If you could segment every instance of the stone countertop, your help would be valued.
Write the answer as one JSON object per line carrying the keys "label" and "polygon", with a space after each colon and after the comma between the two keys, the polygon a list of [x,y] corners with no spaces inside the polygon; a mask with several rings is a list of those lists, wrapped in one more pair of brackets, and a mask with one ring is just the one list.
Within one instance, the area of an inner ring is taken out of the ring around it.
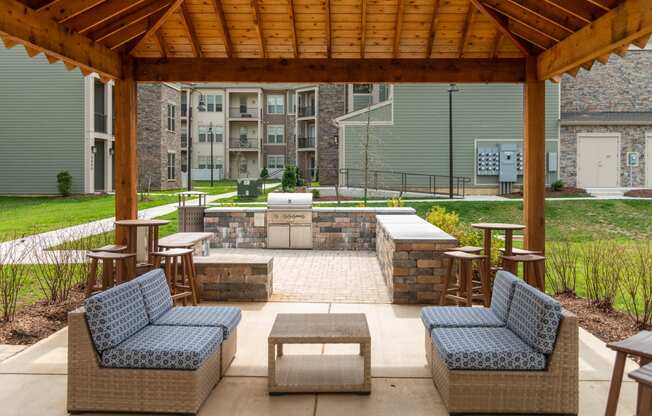
{"label": "stone countertop", "polygon": [[253,255],[244,255],[231,254],[227,255],[220,255],[198,256],[193,257],[195,264],[236,264],[259,265],[267,265],[273,261],[273,256],[257,254]]}
{"label": "stone countertop", "polygon": [[205,214],[215,213],[234,212],[266,212],[268,208],[264,207],[214,207],[212,208],[208,208],[205,210]]}
{"label": "stone countertop", "polygon": [[357,212],[370,213],[383,214],[387,216],[394,216],[391,214],[399,214],[403,216],[411,214],[414,215],[416,212],[415,208],[407,207],[392,208],[388,207],[367,207],[363,208],[353,207],[314,207],[312,211],[321,212]]}
{"label": "stone countertop", "polygon": [[394,241],[433,241],[442,242],[457,241],[454,237],[446,233],[440,229],[421,218],[415,215],[377,215],[377,222]]}

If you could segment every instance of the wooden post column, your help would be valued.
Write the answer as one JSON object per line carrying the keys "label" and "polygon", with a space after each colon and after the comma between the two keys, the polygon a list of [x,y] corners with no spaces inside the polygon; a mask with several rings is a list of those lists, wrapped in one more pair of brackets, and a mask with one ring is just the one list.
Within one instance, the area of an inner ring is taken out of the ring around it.
{"label": "wooden post column", "polygon": [[545,82],[538,79],[537,72],[537,57],[528,57],[526,61],[526,79],[524,89],[524,198],[523,210],[526,228],[525,233],[525,248],[543,252],[545,248],[545,221],[544,212],[545,190]]}
{"label": "wooden post column", "polygon": [[[115,86],[115,108],[116,116],[115,129],[115,204],[116,220],[137,219],[137,135],[136,131],[137,119],[137,95],[136,84],[133,74],[133,62],[128,57],[123,57],[123,78],[116,81]],[[120,227],[116,227],[116,244],[126,244],[127,235]]]}

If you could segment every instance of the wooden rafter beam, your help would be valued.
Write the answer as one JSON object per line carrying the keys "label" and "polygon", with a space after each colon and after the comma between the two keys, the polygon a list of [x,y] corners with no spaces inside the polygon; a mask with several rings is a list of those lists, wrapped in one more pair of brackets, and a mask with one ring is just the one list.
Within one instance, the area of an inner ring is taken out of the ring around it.
{"label": "wooden rafter beam", "polygon": [[185,2],[182,2],[180,9],[181,21],[185,29],[190,41],[194,56],[201,58],[203,54],[201,48],[199,40],[197,36],[197,32],[189,11]]}
{"label": "wooden rafter beam", "polygon": [[330,0],[325,0],[325,15],[326,13],[325,20],[326,26],[325,30],[326,40],[326,54],[327,58],[331,58],[332,54],[332,42],[331,9],[331,5]]}
{"label": "wooden rafter beam", "polygon": [[374,83],[378,82],[399,83],[463,83],[523,82],[524,78],[525,64],[523,59],[382,59],[325,58],[319,59],[269,59],[205,58],[201,59],[187,58],[153,59],[135,59],[137,81],[153,82],[279,82]]}
{"label": "wooden rafter beam", "polygon": [[557,7],[553,7],[539,0],[507,0],[505,2],[525,9],[534,16],[546,21],[555,26],[567,32],[572,33],[582,28],[585,24],[584,20],[579,19],[573,15],[567,13]]}
{"label": "wooden rafter beam", "polygon": [[[368,0],[362,0],[361,9],[361,25],[360,48],[360,57],[363,58],[365,57],[366,42],[367,20],[367,14]],[[435,2],[437,1],[439,0],[435,0]]]}
{"label": "wooden rafter beam", "polygon": [[170,4],[170,0],[150,0],[137,10],[118,16],[95,30],[87,34],[88,37],[96,41],[100,41],[124,29],[129,26],[140,22],[146,19],[169,6]]}
{"label": "wooden rafter beam", "polygon": [[464,23],[461,42],[459,46],[458,55],[461,59],[464,55],[464,51],[469,40],[473,23],[474,17],[476,9],[473,4],[469,3],[469,7]]}
{"label": "wooden rafter beam", "polygon": [[564,11],[564,12],[574,16],[579,19],[583,20],[585,23],[589,23],[595,20],[604,14],[605,10],[598,8],[591,4],[583,0],[542,0],[545,2]]}
{"label": "wooden rafter beam", "polygon": [[590,61],[621,48],[626,48],[635,40],[652,33],[652,10],[648,0],[627,0],[615,9],[598,19],[594,23],[575,33],[541,54],[538,61],[538,73],[540,79],[547,79],[577,67],[583,63]]}
{"label": "wooden rafter beam", "polygon": [[111,78],[118,78],[122,76],[121,60],[119,55],[81,35],[74,33],[15,0],[0,0],[0,37],[46,53],[71,65],[82,68],[86,71],[96,72],[101,76]]}
{"label": "wooden rafter beam", "polygon": [[143,0],[116,0],[112,1],[106,1],[66,21],[66,26],[79,33],[84,34],[89,31],[100,26],[123,13],[130,11],[143,3]]}
{"label": "wooden rafter beam", "polygon": [[258,0],[250,0],[251,11],[253,16],[253,23],[255,27],[259,43],[259,47],[261,52],[261,57],[266,59],[267,53],[265,43],[264,34],[262,24],[262,22]]}
{"label": "wooden rafter beam", "polygon": [[49,1],[43,2],[41,5],[33,9],[36,11],[39,12],[53,6],[63,0],[51,0]]}
{"label": "wooden rafter beam", "polygon": [[172,3],[158,20],[151,22],[151,23],[146,33],[141,37],[139,41],[135,42],[131,47],[128,52],[131,53],[135,50],[150,36],[156,32],[175,11],[179,8],[183,1],[184,0],[173,0]]}
{"label": "wooden rafter beam", "polygon": [[393,54],[394,58],[398,58],[400,54],[400,46],[402,31],[404,17],[405,5],[405,0],[398,0],[396,16],[395,23],[395,29],[393,45]]}
{"label": "wooden rafter beam", "polygon": [[169,49],[167,43],[160,30],[155,31],[155,37],[157,40],[160,49],[164,58],[169,56]]}
{"label": "wooden rafter beam", "polygon": [[429,33],[427,41],[426,54],[426,58],[430,58],[432,55],[433,45],[435,40],[438,22],[439,20],[439,10],[440,0],[434,0],[433,5],[433,14],[430,23]]}
{"label": "wooden rafter beam", "polygon": [[137,23],[129,26],[123,30],[112,35],[106,38],[102,42],[102,44],[113,50],[117,49],[131,41],[143,35],[147,31],[148,27],[148,21],[141,21]]}
{"label": "wooden rafter beam", "polygon": [[225,51],[227,57],[233,57],[233,49],[229,31],[223,7],[222,0],[211,0],[214,9],[222,32],[222,38],[224,43]]}
{"label": "wooden rafter beam", "polygon": [[515,5],[501,0],[483,0],[483,4],[500,14],[511,20],[515,21],[555,41],[562,40],[573,32],[568,31],[551,24],[548,20],[542,19],[525,8],[519,5]]}
{"label": "wooden rafter beam", "polygon": [[529,27],[518,22],[510,19],[509,24],[509,28],[512,33],[517,36],[540,49],[541,50],[545,50],[555,45],[555,41],[550,39],[549,37],[543,35],[539,32],[534,30]]}
{"label": "wooden rafter beam", "polygon": [[497,15],[496,13],[486,7],[478,0],[470,0],[473,5],[485,16],[492,22],[494,26],[526,56],[532,55],[530,49],[511,33],[508,27],[508,23],[506,19],[502,16]]}
{"label": "wooden rafter beam", "polygon": [[496,59],[498,58],[499,53],[503,38],[503,33],[497,30],[493,45],[492,51],[491,58]]}
{"label": "wooden rafter beam", "polygon": [[585,0],[588,2],[606,11],[609,11],[617,6],[619,2],[619,0]]}
{"label": "wooden rafter beam", "polygon": [[104,2],[106,0],[67,0],[64,2],[58,2],[39,9],[39,13],[47,17],[60,23],[64,22]]}

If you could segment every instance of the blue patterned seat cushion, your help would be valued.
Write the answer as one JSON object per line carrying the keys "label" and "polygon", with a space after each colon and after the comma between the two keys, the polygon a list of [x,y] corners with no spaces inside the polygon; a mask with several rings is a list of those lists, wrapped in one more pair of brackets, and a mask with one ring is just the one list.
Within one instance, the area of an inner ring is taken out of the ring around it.
{"label": "blue patterned seat cushion", "polygon": [[434,328],[431,334],[434,347],[449,369],[480,370],[544,370],[546,365],[545,355],[533,349],[507,328]]}
{"label": "blue patterned seat cushion", "polygon": [[515,288],[514,296],[507,319],[507,327],[535,350],[546,354],[553,353],[554,346],[561,317],[561,306],[558,301],[526,283],[519,281]]}
{"label": "blue patterned seat cushion", "polygon": [[222,328],[169,326],[159,326],[149,325],[119,345],[101,353],[102,366],[112,368],[178,369],[183,370],[193,370],[199,368],[207,357],[214,352],[223,340]]}
{"label": "blue patterned seat cushion", "polygon": [[433,307],[425,307],[421,309],[421,319],[426,329],[430,332],[433,328],[456,327],[502,327],[506,325],[490,308],[470,307],[442,306],[435,306]]}
{"label": "blue patterned seat cushion", "polygon": [[224,337],[227,338],[232,334],[241,319],[241,309],[233,307],[207,306],[190,306],[186,307],[175,307],[171,309],[154,322],[154,325],[183,326],[217,326],[222,328],[224,332]]}
{"label": "blue patterned seat cushion", "polygon": [[165,274],[162,269],[155,269],[142,275],[134,280],[140,285],[141,290],[150,323],[155,321],[173,307],[173,302]]}
{"label": "blue patterned seat cushion", "polygon": [[100,352],[116,346],[149,324],[144,302],[139,285],[134,280],[119,285],[90,297],[84,301],[85,311],[89,329],[96,348]]}
{"label": "blue patterned seat cushion", "polygon": [[498,271],[494,280],[490,307],[495,314],[501,321],[505,323],[507,319],[509,310],[513,299],[516,283],[520,281],[515,275],[505,271]]}

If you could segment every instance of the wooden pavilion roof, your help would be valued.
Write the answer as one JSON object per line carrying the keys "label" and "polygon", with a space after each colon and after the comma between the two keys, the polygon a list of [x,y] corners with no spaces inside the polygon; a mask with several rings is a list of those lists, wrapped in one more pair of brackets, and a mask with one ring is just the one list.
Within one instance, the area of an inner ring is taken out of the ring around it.
{"label": "wooden pavilion roof", "polygon": [[[101,59],[108,61],[126,56],[135,58],[136,65],[166,64],[175,63],[176,73],[167,75],[168,81],[183,77],[180,72],[211,71],[208,66],[221,64],[225,73],[236,72],[246,60],[252,65],[302,61],[317,64],[326,60],[345,71],[347,64],[360,63],[359,71],[370,71],[363,66],[375,62],[411,62],[418,69],[439,69],[469,61],[469,68],[480,68],[480,62],[486,62],[490,70],[508,71],[516,60],[538,56],[540,79],[554,79],[566,72],[573,75],[582,67],[589,69],[595,61],[606,62],[610,53],[623,53],[632,43],[643,47],[652,31],[652,0],[0,0],[0,35],[8,47],[23,42],[31,55],[44,51],[51,61],[62,59],[71,67],[78,66],[85,72],[96,71],[106,78],[120,77],[120,70],[113,65],[106,67],[95,63]],[[90,61],[88,54],[79,59],[64,53],[73,44],[99,56]],[[44,45],[34,24],[45,22],[47,35],[62,34]],[[224,61],[238,64],[229,70]],[[163,78],[159,70],[152,77]],[[427,67],[440,61],[443,66]],[[272,71],[283,67],[268,66]],[[144,69],[139,75],[148,78]]]}

